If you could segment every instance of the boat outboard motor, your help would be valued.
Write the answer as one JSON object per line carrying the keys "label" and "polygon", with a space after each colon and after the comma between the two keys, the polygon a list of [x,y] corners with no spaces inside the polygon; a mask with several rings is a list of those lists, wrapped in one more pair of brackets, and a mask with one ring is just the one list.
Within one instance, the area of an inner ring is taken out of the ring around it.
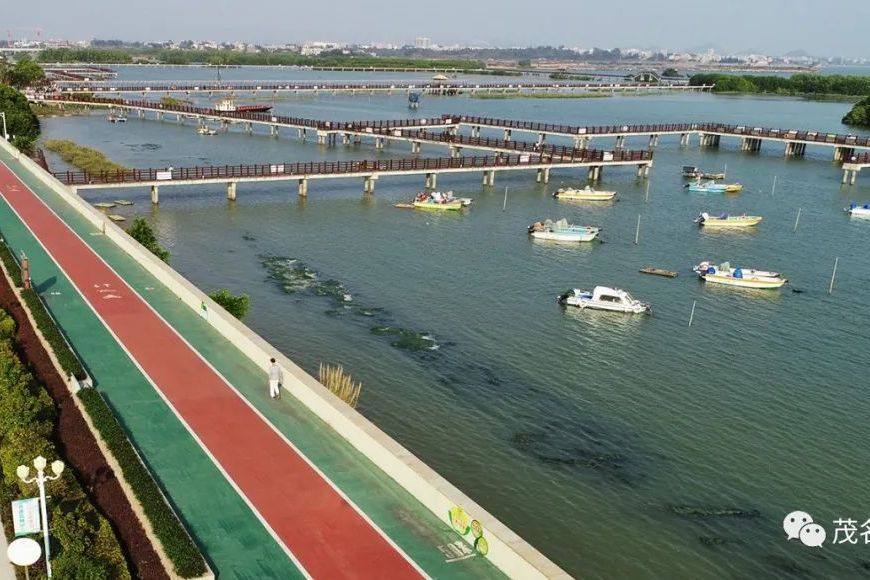
{"label": "boat outboard motor", "polygon": [[706,274],[715,274],[716,272],[716,270],[714,266],[709,266],[706,271]]}
{"label": "boat outboard motor", "polygon": [[567,291],[561,295],[557,297],[557,302],[560,304],[564,304],[566,300],[567,300],[571,293],[571,291]]}
{"label": "boat outboard motor", "polygon": [[739,279],[743,278],[743,274],[742,269],[738,267],[734,269],[733,273],[733,277]]}

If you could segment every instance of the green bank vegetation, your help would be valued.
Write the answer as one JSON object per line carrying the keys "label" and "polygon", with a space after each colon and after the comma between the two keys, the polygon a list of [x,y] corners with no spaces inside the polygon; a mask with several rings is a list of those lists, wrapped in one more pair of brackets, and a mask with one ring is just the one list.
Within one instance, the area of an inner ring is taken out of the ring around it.
{"label": "green bank vegetation", "polygon": [[98,150],[83,146],[69,140],[49,140],[44,143],[45,148],[57,153],[64,161],[80,169],[89,173],[96,174],[103,172],[123,171],[127,168],[111,160]]}
{"label": "green bank vegetation", "polygon": [[347,404],[354,408],[357,406],[362,387],[362,383],[355,383],[349,373],[346,373],[340,365],[335,367],[321,363],[319,369],[319,374],[318,378],[319,382],[325,386],[334,394]]}
{"label": "green bank vegetation", "polygon": [[11,86],[18,89],[23,89],[41,84],[45,79],[45,73],[41,66],[29,57],[26,56],[21,58],[13,65],[11,65],[0,62],[0,82]]}
{"label": "green bank vegetation", "polygon": [[40,52],[38,58],[39,62],[80,62],[118,64],[125,64],[145,59],[164,64],[258,65],[308,66],[315,67],[363,67],[386,68],[431,68],[464,70],[485,68],[482,62],[469,59],[436,59],[385,57],[328,52],[315,56],[304,56],[295,52],[261,52],[251,53],[232,50],[134,49],[110,49],[84,48],[82,49],[47,49]]}
{"label": "green bank vegetation", "polygon": [[169,262],[170,252],[162,248],[159,244],[152,228],[144,218],[138,217],[133,222],[127,233],[135,240],[161,260],[167,263]]}
{"label": "green bank vegetation", "polygon": [[[9,85],[0,84],[0,111],[5,112],[6,122],[6,129],[12,145],[19,149],[28,153],[32,152],[34,145],[40,134],[40,124],[36,114],[32,111],[24,94]],[[2,132],[2,125],[0,125],[0,132]]]}
{"label": "green bank vegetation", "polygon": [[221,289],[209,294],[208,296],[236,318],[242,320],[250,308],[250,298],[247,294],[233,295],[228,289]]}
{"label": "green bank vegetation", "polygon": [[689,81],[692,85],[715,84],[713,91],[719,93],[769,94],[795,96],[817,95],[862,96],[870,95],[870,77],[864,76],[834,75],[823,75],[804,73],[795,74],[789,77],[779,76],[736,75],[712,73],[694,74]]}
{"label": "green bank vegetation", "polygon": [[553,80],[583,81],[591,81],[594,77],[586,75],[581,75],[561,72],[550,73],[549,78]]}
{"label": "green bank vegetation", "polygon": [[864,126],[870,126],[870,97],[867,97],[855,104],[851,111],[842,118],[842,122],[847,125]]}
{"label": "green bank vegetation", "polygon": [[[0,310],[0,465],[0,493],[5,532],[11,536],[13,528],[7,502],[17,498],[32,497],[37,493],[35,484],[25,484],[16,475],[17,465],[30,465],[33,459],[40,455],[50,460],[60,456],[53,434],[57,417],[53,401],[46,390],[36,381],[20,358],[15,343],[15,322],[4,312]],[[109,522],[91,504],[76,478],[72,468],[66,468],[58,480],[51,483],[49,491],[51,498],[48,504],[53,542],[52,563],[54,575],[59,578],[115,578],[123,580],[131,578],[122,550]]]}

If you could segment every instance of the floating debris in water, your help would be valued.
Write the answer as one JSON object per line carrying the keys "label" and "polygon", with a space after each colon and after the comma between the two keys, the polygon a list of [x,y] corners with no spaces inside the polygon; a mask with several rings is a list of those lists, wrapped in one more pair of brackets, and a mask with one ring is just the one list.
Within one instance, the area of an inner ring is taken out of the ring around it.
{"label": "floating debris in water", "polygon": [[722,517],[745,518],[755,518],[761,515],[758,510],[747,510],[736,508],[719,508],[699,506],[688,506],[684,505],[680,506],[673,505],[668,507],[669,511],[680,516],[695,517]]}
{"label": "floating debris in water", "polygon": [[161,149],[163,145],[151,143],[144,143],[142,144],[123,144],[128,148],[135,151],[155,151]]}
{"label": "floating debris in water", "polygon": [[130,200],[123,199],[119,199],[117,200],[113,200],[113,204],[114,203],[120,206],[130,206],[134,205],[134,202]]}
{"label": "floating debris in water", "polygon": [[246,233],[242,235],[242,239],[246,241],[255,241],[258,239],[249,233]]}

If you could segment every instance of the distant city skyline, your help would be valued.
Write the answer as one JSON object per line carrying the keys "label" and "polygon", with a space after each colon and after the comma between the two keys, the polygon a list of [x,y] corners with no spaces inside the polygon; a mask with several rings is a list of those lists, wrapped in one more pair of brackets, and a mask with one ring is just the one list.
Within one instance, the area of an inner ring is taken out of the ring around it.
{"label": "distant city skyline", "polygon": [[547,4],[508,2],[443,0],[432,7],[393,0],[384,0],[369,8],[347,0],[296,5],[276,0],[252,0],[242,3],[229,0],[215,0],[207,6],[158,0],[129,10],[107,0],[88,0],[78,4],[49,0],[34,6],[20,3],[4,8],[0,38],[31,36],[40,28],[42,39],[61,38],[70,40],[113,39],[140,41],[206,39],[274,44],[326,41],[412,45],[421,37],[436,45],[491,46],[507,47],[547,45],[572,47],[629,48],[698,51],[714,45],[719,52],[780,55],[800,49],[815,56],[869,57],[870,49],[864,41],[866,24],[870,19],[870,2],[851,0],[835,3],[813,2],[809,0],[737,0],[716,4],[683,0],[660,0],[654,3],[626,0],[617,4],[554,0]]}

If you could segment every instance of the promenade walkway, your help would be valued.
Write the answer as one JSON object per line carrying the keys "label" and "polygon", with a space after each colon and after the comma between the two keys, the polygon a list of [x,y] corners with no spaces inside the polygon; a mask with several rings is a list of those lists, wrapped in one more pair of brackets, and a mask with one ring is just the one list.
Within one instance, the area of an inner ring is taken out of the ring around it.
{"label": "promenade walkway", "polygon": [[276,402],[267,396],[264,372],[63,200],[0,149],[0,226],[4,238],[17,253],[25,251],[30,259],[34,284],[70,339],[100,389],[112,405],[145,460],[221,578],[395,578],[432,577],[487,578],[502,574],[482,556],[455,558],[459,536],[291,396]]}

